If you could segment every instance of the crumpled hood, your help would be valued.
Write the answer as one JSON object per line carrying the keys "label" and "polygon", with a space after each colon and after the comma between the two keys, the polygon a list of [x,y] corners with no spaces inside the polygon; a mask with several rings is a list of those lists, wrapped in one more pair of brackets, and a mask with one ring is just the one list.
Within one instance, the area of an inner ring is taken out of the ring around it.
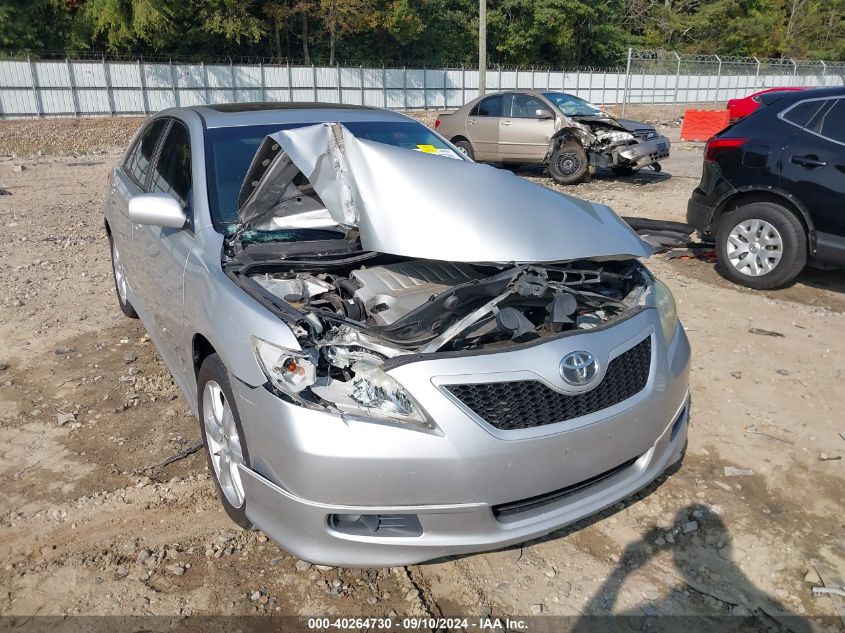
{"label": "crumpled hood", "polygon": [[239,197],[240,221],[253,227],[272,219],[278,227],[288,217],[295,223],[297,215],[316,212],[295,186],[300,170],[323,204],[327,218],[343,228],[357,227],[363,249],[407,257],[460,262],[554,262],[585,258],[647,257],[654,251],[607,206],[591,203],[533,184],[505,170],[360,139],[339,123],[327,123],[277,132],[264,140],[250,166]]}
{"label": "crumpled hood", "polygon": [[649,129],[653,130],[657,129],[653,126],[645,123],[627,119],[615,119],[617,123],[623,127],[626,130],[630,132],[637,130]]}

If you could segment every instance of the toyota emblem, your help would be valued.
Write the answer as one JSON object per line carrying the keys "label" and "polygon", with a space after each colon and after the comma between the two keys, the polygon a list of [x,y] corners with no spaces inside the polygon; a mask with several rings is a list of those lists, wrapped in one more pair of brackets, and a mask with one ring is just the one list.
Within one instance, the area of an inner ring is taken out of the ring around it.
{"label": "toyota emblem", "polygon": [[599,367],[596,359],[590,352],[584,351],[575,351],[564,356],[560,363],[560,374],[562,379],[571,386],[584,386],[592,382],[597,376]]}

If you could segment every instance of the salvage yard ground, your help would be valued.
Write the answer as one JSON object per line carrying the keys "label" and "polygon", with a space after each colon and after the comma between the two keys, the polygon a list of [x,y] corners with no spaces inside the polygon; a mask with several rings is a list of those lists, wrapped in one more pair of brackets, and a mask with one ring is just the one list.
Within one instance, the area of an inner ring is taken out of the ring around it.
{"label": "salvage yard ground", "polygon": [[[688,450],[682,467],[626,502],[584,522],[519,547],[405,568],[354,570],[310,566],[279,550],[261,534],[237,530],[219,506],[201,452],[159,468],[150,468],[195,442],[200,430],[139,322],[123,318],[114,299],[109,256],[102,220],[107,174],[140,121],[131,119],[0,122],[0,194],[0,261],[0,614],[112,614],[479,615],[574,615],[613,612],[634,615],[742,614],[760,610],[798,630],[837,630],[842,624],[829,597],[812,597],[811,586],[845,576],[845,388],[845,272],[807,271],[788,289],[760,293],[729,284],[705,260],[654,258],[648,266],[672,288],[693,348],[691,383],[693,410]],[[687,197],[700,176],[702,146],[677,142],[678,126],[661,126],[675,144],[662,174],[648,171],[620,180],[600,172],[592,182],[564,189],[567,193],[612,206],[619,214],[683,221]],[[547,186],[555,185],[539,171],[523,170],[520,175]],[[782,620],[785,614],[804,615],[808,621]],[[626,113],[647,120],[649,112]]]}

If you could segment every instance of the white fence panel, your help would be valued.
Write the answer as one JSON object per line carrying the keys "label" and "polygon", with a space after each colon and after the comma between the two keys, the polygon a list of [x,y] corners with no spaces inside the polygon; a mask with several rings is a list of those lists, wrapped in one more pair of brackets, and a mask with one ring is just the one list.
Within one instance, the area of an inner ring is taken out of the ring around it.
{"label": "white fence panel", "polygon": [[[254,101],[301,102],[319,101],[396,108],[456,108],[476,97],[479,73],[473,68],[411,68],[300,66],[251,64],[151,63],[146,61],[0,60],[0,117],[68,115],[148,114],[167,107]],[[685,60],[680,66],[670,57],[626,72],[578,71],[487,68],[486,90],[562,90],[599,104],[675,104],[692,103],[704,108],[769,87],[786,86],[842,86],[845,69],[842,64],[772,60],[756,64],[734,58],[722,64],[712,60]]]}

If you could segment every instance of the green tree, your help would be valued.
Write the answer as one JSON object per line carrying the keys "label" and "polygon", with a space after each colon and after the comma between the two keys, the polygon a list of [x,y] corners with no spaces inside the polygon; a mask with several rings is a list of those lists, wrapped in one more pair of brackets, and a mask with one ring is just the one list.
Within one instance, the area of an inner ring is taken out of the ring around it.
{"label": "green tree", "polygon": [[493,49],[500,54],[504,63],[524,64],[596,66],[617,64],[631,38],[622,26],[622,0],[605,0],[601,2],[582,0],[499,0],[489,11],[488,27],[492,36]]}
{"label": "green tree", "polygon": [[58,0],[3,0],[0,4],[0,47],[22,49],[64,49],[69,41],[73,14],[73,5],[64,3]]}
{"label": "green tree", "polygon": [[[202,58],[247,56],[302,57],[308,64],[313,56],[334,63],[339,60],[474,64],[477,56],[478,0],[0,0],[0,48],[83,49]],[[627,47],[633,45],[695,53],[765,57],[820,57],[831,60],[845,59],[845,0],[488,0],[488,48],[490,61],[509,64],[555,66],[618,66]]]}
{"label": "green tree", "polygon": [[179,32],[178,17],[165,2],[158,0],[88,0],[79,15],[77,33],[84,41],[86,32],[90,38],[88,44],[101,42],[112,52],[133,50],[139,44],[148,46],[153,49],[164,49],[173,42]]}

